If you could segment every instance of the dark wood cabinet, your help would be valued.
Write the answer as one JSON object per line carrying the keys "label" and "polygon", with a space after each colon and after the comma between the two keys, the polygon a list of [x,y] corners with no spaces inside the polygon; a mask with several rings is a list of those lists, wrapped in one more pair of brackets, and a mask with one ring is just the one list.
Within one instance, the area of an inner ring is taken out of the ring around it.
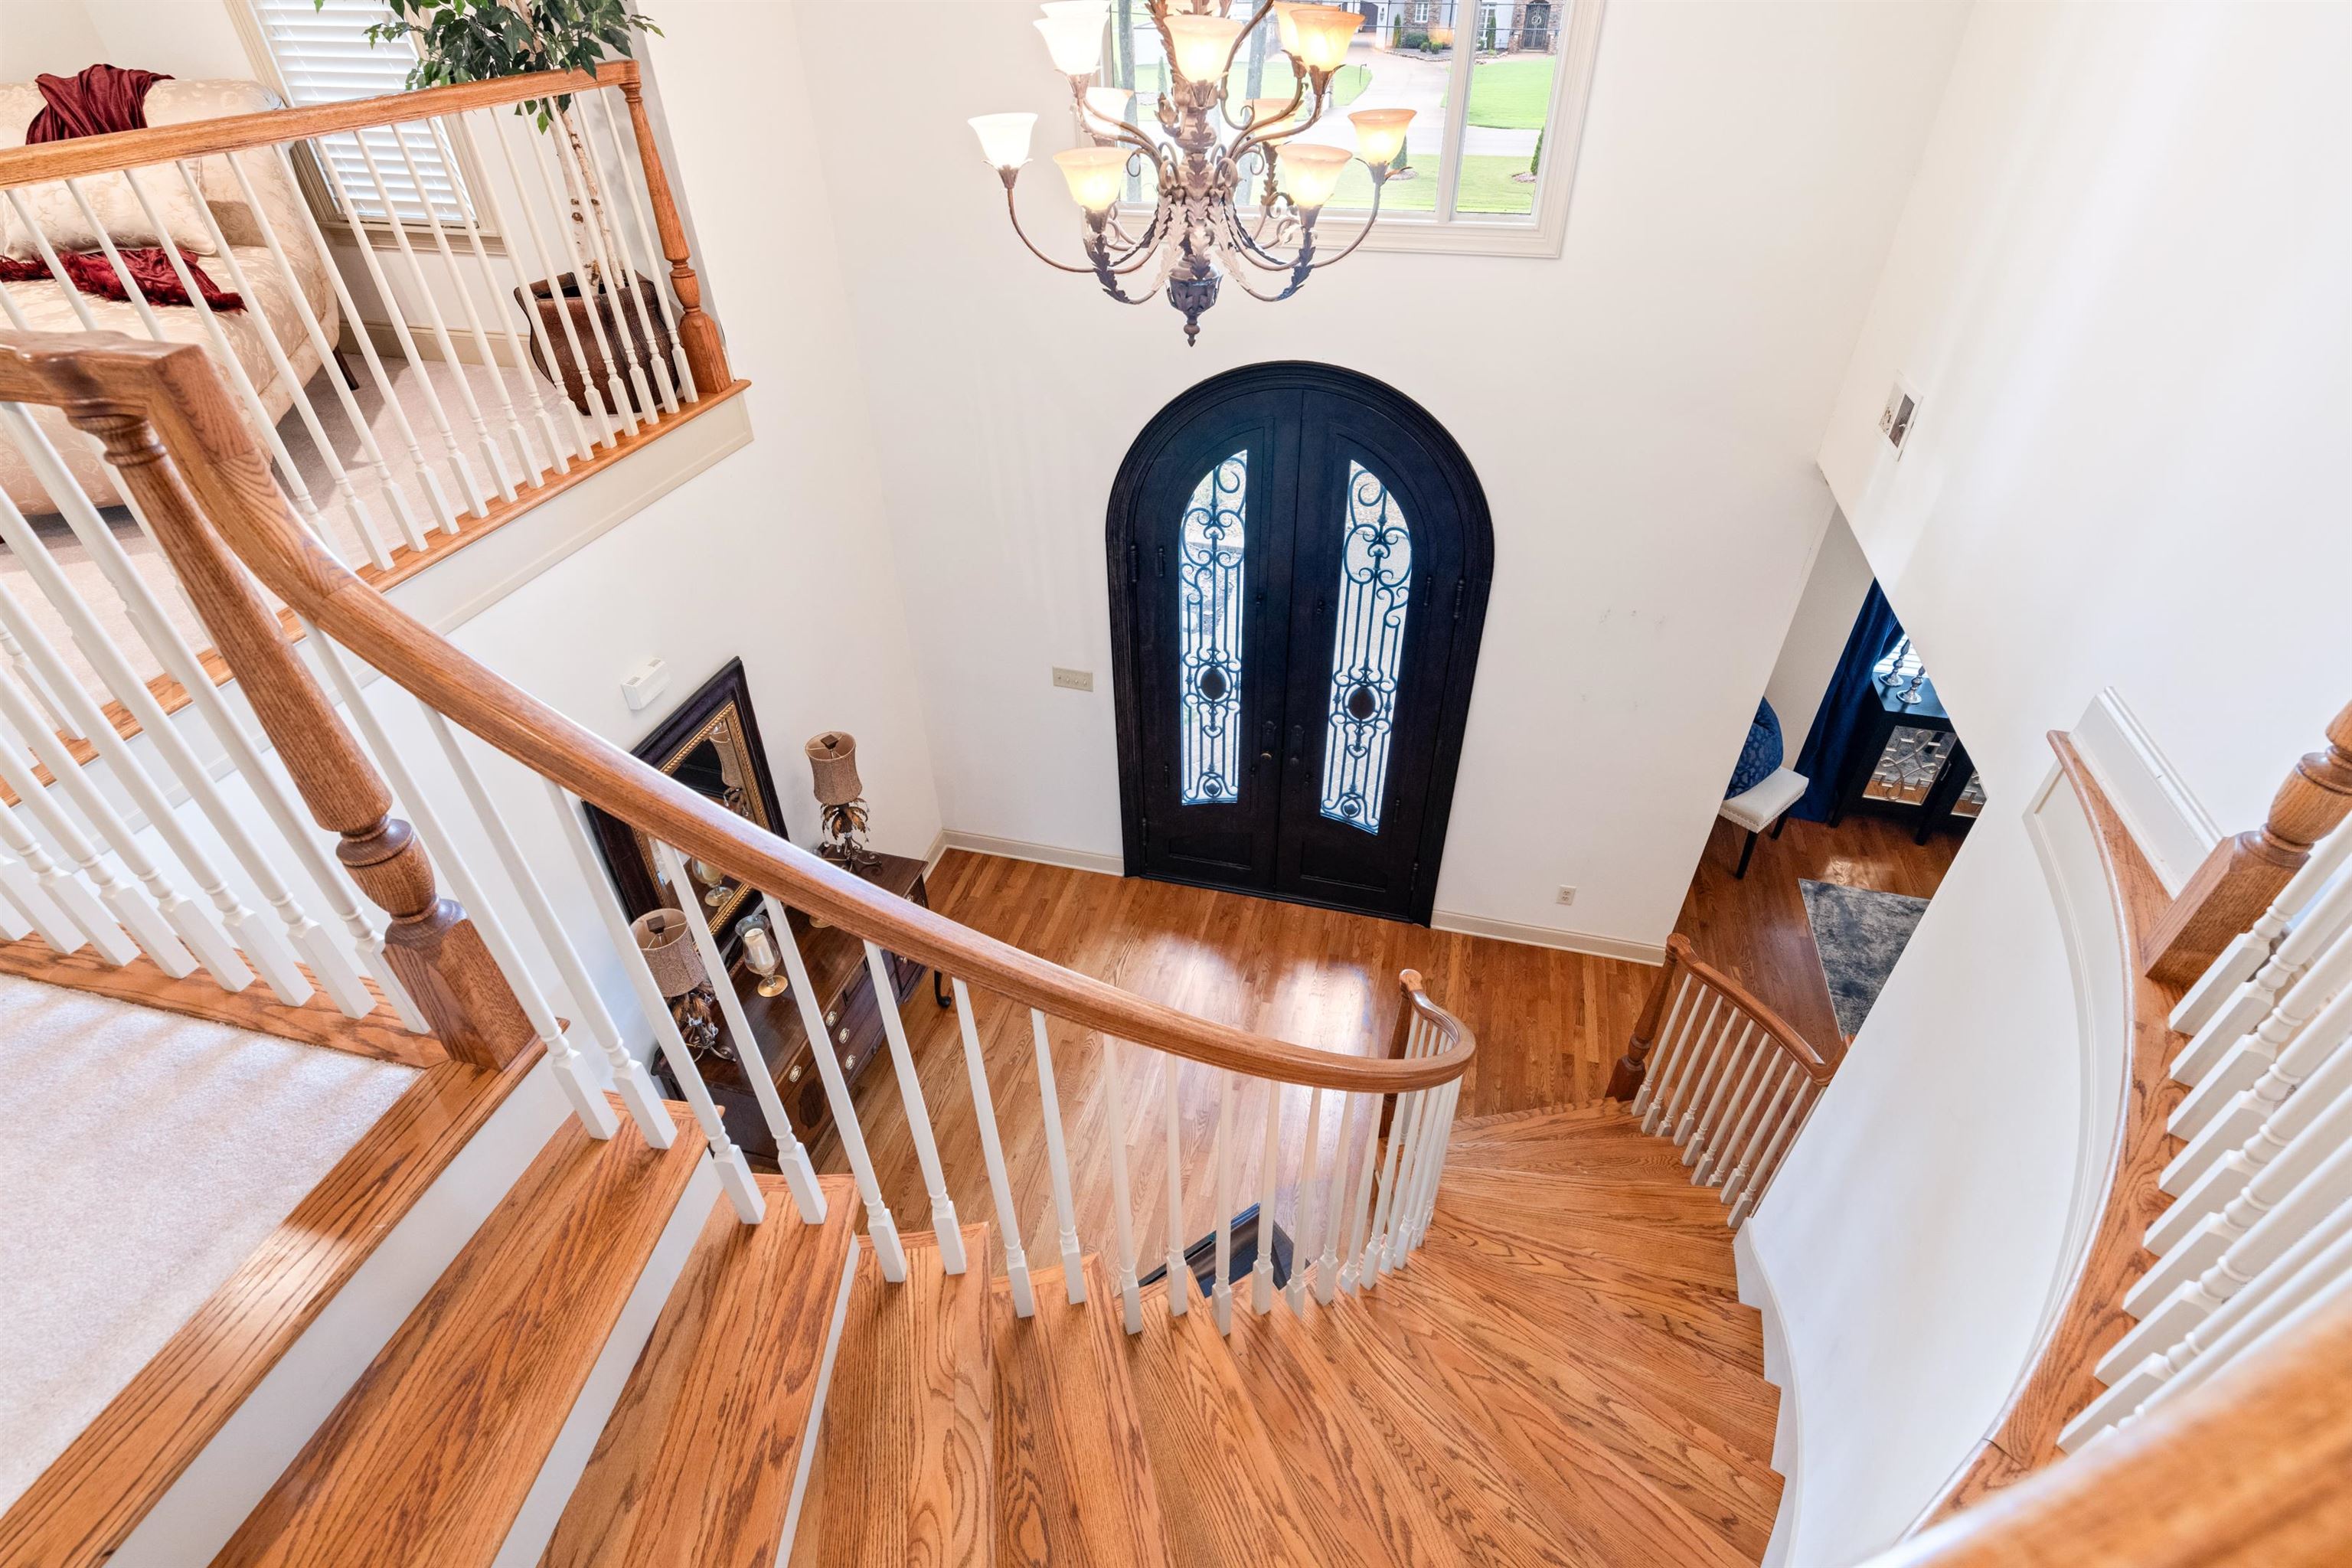
{"label": "dark wood cabinet", "polygon": [[[861,940],[835,927],[814,924],[805,913],[793,910],[789,918],[821,1006],[826,1035],[820,1047],[832,1050],[853,1090],[887,1049],[882,1015],[874,993]],[[831,1111],[796,999],[789,990],[769,998],[758,994],[760,978],[737,952],[730,973],[763,1060],[767,1062],[793,1132],[811,1152],[832,1125]],[[704,1053],[697,1060],[733,1142],[760,1167],[773,1168],[778,1150],[740,1060]],[[877,868],[859,873],[886,891],[929,907],[921,860],[884,854]],[[894,1007],[912,997],[927,973],[923,964],[886,953]],[[744,1046],[730,1037],[724,1042],[740,1056]],[[664,1070],[665,1092],[676,1093]]]}

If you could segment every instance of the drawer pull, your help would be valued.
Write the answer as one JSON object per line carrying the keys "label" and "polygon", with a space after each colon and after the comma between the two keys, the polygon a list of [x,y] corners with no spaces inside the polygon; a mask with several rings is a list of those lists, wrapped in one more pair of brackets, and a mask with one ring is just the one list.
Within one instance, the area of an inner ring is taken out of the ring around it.
{"label": "drawer pull", "polygon": [[851,1031],[846,1027],[843,1027],[838,1034],[838,1041],[845,1046],[851,1038]]}
{"label": "drawer pull", "polygon": [[826,1016],[826,1024],[831,1025],[836,1025],[840,1022],[841,1013],[840,1009],[836,1007],[828,1012]]}
{"label": "drawer pull", "polygon": [[801,1064],[795,1063],[788,1072],[787,1079],[788,1082],[798,1082],[801,1079],[805,1068]]}

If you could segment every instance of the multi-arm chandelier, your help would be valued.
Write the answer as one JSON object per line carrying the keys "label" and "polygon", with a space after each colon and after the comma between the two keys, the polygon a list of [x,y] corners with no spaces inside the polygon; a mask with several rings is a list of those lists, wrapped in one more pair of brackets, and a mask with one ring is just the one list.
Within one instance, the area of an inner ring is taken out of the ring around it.
{"label": "multi-arm chandelier", "polygon": [[[1060,270],[1093,275],[1113,299],[1139,305],[1161,290],[1183,317],[1189,343],[1227,275],[1254,298],[1276,301],[1298,291],[1313,270],[1352,253],[1378,216],[1380,193],[1404,142],[1412,109],[1370,109],[1352,113],[1359,153],[1370,172],[1374,197],[1363,230],[1338,255],[1317,258],[1315,224],[1353,157],[1342,147],[1297,140],[1320,122],[1361,14],[1340,6],[1270,1],[1243,21],[1231,16],[1232,0],[1145,0],[1173,76],[1158,97],[1158,137],[1125,119],[1128,92],[1094,84],[1103,48],[1109,0],[1048,0],[1037,23],[1056,69],[1069,79],[1077,123],[1092,143],[1054,154],[1084,216],[1081,235],[1087,266],[1069,265],[1047,256],[1022,231],[1013,191],[1029,152],[1035,114],[992,114],[971,120],[986,157],[1001,176],[1014,229],[1034,255]],[[1252,32],[1271,21],[1291,71],[1288,95],[1230,101],[1228,77]],[[1129,232],[1118,212],[1124,185],[1149,167],[1157,187],[1155,209],[1139,234]],[[1130,294],[1124,284],[1157,259],[1150,288]],[[1258,271],[1279,279],[1269,292],[1251,285]],[[1255,185],[1255,210],[1243,211]]]}

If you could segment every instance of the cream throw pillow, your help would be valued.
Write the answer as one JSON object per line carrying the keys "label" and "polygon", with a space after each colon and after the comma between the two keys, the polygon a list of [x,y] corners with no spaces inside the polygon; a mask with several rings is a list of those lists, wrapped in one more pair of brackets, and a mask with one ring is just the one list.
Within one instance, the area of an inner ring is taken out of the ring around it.
{"label": "cream throw pillow", "polygon": [[[153,247],[170,240],[197,256],[215,253],[206,225],[176,166],[167,163],[140,169],[137,184],[153,208],[152,219],[124,174],[113,172],[81,177],[76,181],[93,213],[117,247]],[[58,252],[100,250],[99,237],[74,195],[62,181],[16,188],[13,195]],[[45,105],[37,88],[29,83],[0,84],[0,147],[22,146],[26,128]],[[19,259],[38,258],[39,246],[20,219],[15,202],[6,202],[5,254]]]}

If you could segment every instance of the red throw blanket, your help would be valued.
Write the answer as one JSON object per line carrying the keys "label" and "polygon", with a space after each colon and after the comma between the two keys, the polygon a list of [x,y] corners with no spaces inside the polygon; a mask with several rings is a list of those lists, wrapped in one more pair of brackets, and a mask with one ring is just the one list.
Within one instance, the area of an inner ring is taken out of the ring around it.
{"label": "red throw blanket", "polygon": [[[44,73],[35,79],[46,105],[26,127],[26,142],[33,144],[145,128],[143,100],[154,82],[170,79],[167,75],[98,64],[69,79]],[[191,301],[164,248],[117,247],[124,269],[150,304],[187,306]],[[60,254],[58,259],[68,279],[81,292],[116,300],[128,300],[128,287],[101,251]],[[216,310],[243,310],[241,296],[219,289],[185,247],[175,247],[205,303]],[[0,282],[47,280],[49,275],[41,260],[0,258]]]}

